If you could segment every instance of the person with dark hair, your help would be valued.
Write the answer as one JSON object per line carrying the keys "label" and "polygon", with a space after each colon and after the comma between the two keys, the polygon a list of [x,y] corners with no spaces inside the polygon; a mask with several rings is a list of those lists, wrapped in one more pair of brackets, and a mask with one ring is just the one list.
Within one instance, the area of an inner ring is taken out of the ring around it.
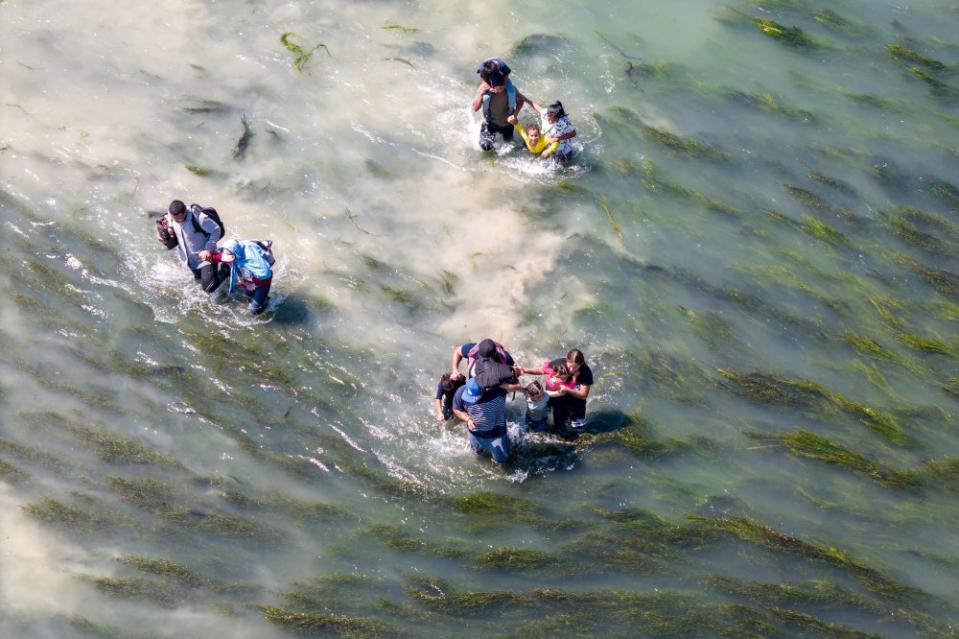
{"label": "person with dark hair", "polygon": [[441,378],[437,386],[435,397],[435,407],[437,419],[441,421],[448,421],[453,417],[452,406],[453,398],[457,390],[466,383],[462,378],[454,380],[450,373],[444,373]]}
{"label": "person with dark hair", "polygon": [[165,245],[167,249],[177,248],[177,255],[181,263],[190,270],[205,292],[213,292],[221,282],[228,268],[218,269],[211,260],[211,256],[217,249],[217,242],[222,238],[222,227],[218,220],[195,204],[188,208],[181,200],[173,200],[168,207],[168,213],[157,221],[157,233],[159,241]]}
{"label": "person with dark hair", "polygon": [[518,115],[524,104],[530,101],[516,89],[509,78],[512,69],[500,58],[488,58],[477,69],[481,82],[473,99],[472,108],[474,112],[482,109],[484,118],[480,132],[479,145],[485,152],[494,149],[495,134],[500,133],[505,141],[509,141],[513,139],[514,126],[507,120],[512,116]]}
{"label": "person with dark hair", "polygon": [[466,343],[453,349],[451,359],[450,377],[455,380],[465,378],[459,371],[459,365],[463,358],[467,360],[467,377],[473,377],[475,364],[478,358],[489,358],[506,365],[514,366],[514,357],[499,343],[489,338],[487,338],[478,343]]}
{"label": "person with dark hair", "polygon": [[549,410],[548,402],[549,398],[540,382],[534,380],[525,387],[527,410],[525,416],[525,423],[527,430],[535,432],[543,432],[547,430]]}
{"label": "person with dark hair", "polygon": [[532,108],[542,115],[542,134],[549,146],[558,141],[559,145],[554,151],[547,149],[541,157],[554,157],[564,164],[569,162],[573,153],[573,147],[570,140],[578,135],[576,129],[572,124],[560,101],[554,102],[544,109],[534,101],[530,101]]}
{"label": "person with dark hair", "polygon": [[581,350],[574,348],[567,353],[565,360],[559,359],[547,362],[538,369],[517,368],[521,374],[540,375],[551,375],[555,369],[563,368],[570,376],[565,382],[555,385],[555,390],[549,390],[549,404],[552,409],[554,429],[561,432],[569,421],[572,431],[581,431],[587,426],[586,411],[587,400],[593,381],[592,371],[585,361],[585,356]]}

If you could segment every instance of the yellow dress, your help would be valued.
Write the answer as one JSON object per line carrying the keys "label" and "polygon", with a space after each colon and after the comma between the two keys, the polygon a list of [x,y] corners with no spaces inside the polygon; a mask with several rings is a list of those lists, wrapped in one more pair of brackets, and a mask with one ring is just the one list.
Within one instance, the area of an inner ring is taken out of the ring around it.
{"label": "yellow dress", "polygon": [[538,137],[535,145],[531,143],[530,139],[525,129],[518,121],[514,126],[524,141],[529,152],[535,155],[541,155],[544,157],[549,157],[557,149],[560,144],[558,141],[548,145],[547,139],[542,134]]}

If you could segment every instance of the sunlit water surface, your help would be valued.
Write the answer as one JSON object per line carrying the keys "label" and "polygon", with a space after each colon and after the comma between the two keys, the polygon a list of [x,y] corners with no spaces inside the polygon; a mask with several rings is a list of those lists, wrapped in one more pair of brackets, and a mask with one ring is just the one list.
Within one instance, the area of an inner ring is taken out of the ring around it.
{"label": "sunlit water surface", "polygon": [[[959,124],[955,3],[791,0],[570,3],[271,2],[175,0],[141,3],[6,0],[0,4],[0,285],[0,635],[7,637],[225,637],[756,636],[954,636],[959,610],[959,419],[959,270]],[[530,366],[580,346],[595,372],[592,431],[575,441],[523,433],[520,398],[509,406],[515,461],[502,469],[469,453],[463,427],[434,421],[431,394],[454,345],[490,335]],[[278,261],[271,312],[251,319],[241,303],[213,304],[152,238],[152,218],[174,198],[217,206],[232,237],[274,239]],[[561,98],[579,132],[573,166],[556,171],[506,143],[486,157],[475,146],[480,121],[469,109],[480,59],[506,56],[519,90],[543,103]]]}

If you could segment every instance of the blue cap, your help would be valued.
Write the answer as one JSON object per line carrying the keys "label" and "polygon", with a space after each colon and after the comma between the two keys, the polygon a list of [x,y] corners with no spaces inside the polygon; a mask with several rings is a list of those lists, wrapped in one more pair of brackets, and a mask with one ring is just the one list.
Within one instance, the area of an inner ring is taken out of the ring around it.
{"label": "blue cap", "polygon": [[470,379],[465,386],[462,396],[462,398],[465,403],[476,403],[482,394],[482,390],[479,386],[475,379]]}

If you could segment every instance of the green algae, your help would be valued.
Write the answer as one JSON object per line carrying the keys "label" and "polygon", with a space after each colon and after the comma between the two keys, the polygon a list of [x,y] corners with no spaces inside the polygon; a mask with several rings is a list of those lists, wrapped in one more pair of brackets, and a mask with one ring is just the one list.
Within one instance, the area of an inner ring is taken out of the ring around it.
{"label": "green algae", "polygon": [[297,583],[292,590],[283,594],[284,605],[290,609],[302,612],[309,612],[358,607],[355,602],[361,601],[364,594],[375,593],[385,594],[387,590],[386,582],[379,578],[350,574],[334,574],[316,578],[304,583]]}
{"label": "green algae", "polygon": [[473,561],[473,565],[482,569],[515,570],[533,570],[557,566],[562,561],[551,553],[528,549],[508,547],[495,548],[476,557]]}
{"label": "green algae", "polygon": [[844,336],[845,341],[858,352],[871,358],[891,363],[916,373],[922,372],[922,367],[909,358],[884,347],[875,340],[866,336],[856,334],[848,331]]}
{"label": "green algae", "polygon": [[77,615],[72,615],[66,618],[67,624],[74,630],[85,636],[95,639],[167,639],[159,635],[148,634],[142,633],[131,633],[123,629],[109,625],[96,623],[84,617]]}
{"label": "green algae", "polygon": [[803,223],[800,227],[804,232],[812,236],[825,241],[831,244],[849,246],[850,242],[845,235],[833,228],[823,223],[811,215],[804,214],[800,217]]}
{"label": "green algae", "polygon": [[621,227],[616,221],[610,209],[608,201],[604,196],[597,201],[598,206],[603,210],[606,215],[607,221],[609,225],[617,237],[621,240],[623,239],[623,233]]}
{"label": "green algae", "polygon": [[725,387],[737,395],[758,403],[795,407],[818,407],[822,409],[836,408],[854,417],[892,443],[905,444],[911,441],[902,428],[893,417],[865,405],[829,391],[821,385],[805,380],[787,378],[764,372],[740,373],[726,369],[716,369],[727,380]]}
{"label": "green algae", "polygon": [[284,629],[295,633],[311,635],[333,635],[347,639],[377,639],[398,636],[398,632],[389,625],[379,620],[361,617],[351,617],[329,613],[302,613],[271,606],[263,606],[259,608],[266,620]]}
{"label": "green algae", "polygon": [[422,552],[449,559],[468,557],[471,553],[468,545],[464,542],[457,544],[441,544],[416,536],[409,531],[400,527],[386,524],[375,524],[368,530],[388,548],[402,552]]}
{"label": "green algae", "polygon": [[907,600],[915,597],[921,592],[912,587],[897,582],[881,572],[854,559],[845,552],[837,548],[805,541],[774,529],[760,521],[750,517],[726,518],[712,518],[695,515],[688,515],[688,519],[696,526],[708,533],[729,534],[754,545],[785,553],[798,555],[807,559],[832,565],[850,572],[869,590],[888,599]]}
{"label": "green algae", "polygon": [[454,512],[466,518],[464,523],[468,523],[469,527],[478,529],[510,527],[520,523],[542,530],[562,530],[577,526],[577,522],[551,518],[545,514],[539,506],[527,499],[490,491],[481,491],[459,496],[445,495],[438,498],[438,503],[449,506]]}
{"label": "green algae", "polygon": [[68,428],[78,440],[93,451],[103,461],[113,464],[146,464],[176,469],[183,469],[182,465],[174,458],[168,454],[162,453],[133,440],[120,437],[106,431],[102,428],[87,428],[77,425],[73,425]]}
{"label": "green algae", "polygon": [[848,194],[855,194],[855,189],[846,182],[834,177],[826,175],[817,171],[810,171],[808,175],[810,179],[821,184],[828,186],[838,191]]}
{"label": "green algae", "polygon": [[144,578],[88,577],[83,579],[90,583],[99,591],[114,597],[147,603],[166,608],[172,608],[184,601],[184,594],[178,588],[162,581]]}
{"label": "green algae", "polygon": [[189,164],[185,164],[184,168],[191,173],[200,177],[210,177],[218,173],[213,169],[197,165]]}
{"label": "green algae", "polygon": [[214,584],[212,580],[172,560],[163,558],[150,558],[127,555],[116,558],[118,562],[133,569],[161,577],[187,588],[206,588]]}
{"label": "green algae", "polygon": [[895,58],[904,62],[913,63],[921,65],[935,71],[940,71],[945,70],[946,66],[941,62],[937,60],[923,56],[908,48],[903,46],[890,44],[885,47],[888,52]]}
{"label": "green algae", "polygon": [[83,510],[63,503],[50,497],[44,496],[36,502],[22,507],[23,512],[28,516],[38,521],[71,531],[88,533],[125,526],[127,522],[115,516],[107,516],[101,513]]}
{"label": "green algae", "polygon": [[796,627],[804,632],[814,633],[814,636],[833,637],[837,639],[883,639],[881,635],[860,631],[844,625],[824,621],[808,614],[792,610],[772,608],[771,612],[781,621],[790,626]]}
{"label": "green algae", "polygon": [[0,452],[30,468],[38,468],[61,475],[68,475],[71,469],[58,457],[32,445],[22,444],[0,438]]}
{"label": "green algae", "polygon": [[329,49],[324,43],[319,43],[308,51],[300,45],[293,42],[292,37],[300,37],[292,32],[287,32],[281,35],[280,41],[285,48],[296,55],[293,64],[295,70],[302,72],[304,67],[309,61],[317,49],[322,48],[327,52],[328,56],[332,57]]}
{"label": "green algae", "polygon": [[643,124],[642,130],[647,138],[673,151],[689,156],[722,161],[729,160],[729,155],[723,151],[707,145],[691,137],[684,138],[668,131]]}
{"label": "green algae", "polygon": [[752,24],[763,33],[768,36],[786,45],[796,47],[804,47],[809,46],[811,42],[802,29],[795,27],[787,27],[773,20],[756,17],[751,17]]}
{"label": "green algae", "polygon": [[732,98],[750,107],[805,122],[809,122],[814,120],[815,116],[812,112],[787,106],[783,102],[781,97],[768,93],[752,94],[737,90],[730,93]]}
{"label": "green algae", "polygon": [[18,483],[24,481],[28,476],[28,474],[15,466],[1,459],[0,460],[0,482]]}
{"label": "green algae", "polygon": [[933,185],[932,192],[953,206],[955,210],[959,210],[959,189],[951,184],[943,181],[936,181]]}
{"label": "green algae", "polygon": [[[959,257],[959,250],[950,244],[944,242],[937,237],[921,231],[903,215],[888,215],[890,225],[895,235],[907,243],[924,251],[948,258],[954,258]],[[916,217],[915,212],[911,216]]]}
{"label": "green algae", "polygon": [[791,452],[797,456],[814,459],[844,468],[867,476],[885,485],[895,488],[913,489],[921,486],[921,478],[917,473],[909,471],[897,471],[888,469],[819,435],[802,430],[781,434],[781,440]]}
{"label": "green algae", "polygon": [[638,170],[642,173],[641,184],[644,189],[651,193],[663,192],[681,199],[687,200],[708,210],[733,217],[743,217],[744,212],[726,203],[689,188],[663,178],[653,162],[644,158],[637,164],[629,163],[634,170]]}
{"label": "green algae", "polygon": [[649,438],[649,427],[643,422],[636,425],[626,427],[616,432],[615,437],[627,450],[644,459],[654,460],[689,452],[693,449],[689,443],[674,439],[656,440]]}
{"label": "green algae", "polygon": [[407,35],[416,33],[420,31],[420,29],[413,27],[405,26],[400,24],[394,23],[387,23],[380,27],[380,29],[387,30],[398,31],[403,33]]}
{"label": "green algae", "polygon": [[944,355],[955,358],[957,350],[955,346],[951,346],[940,341],[905,332],[899,332],[896,336],[902,342],[908,346],[926,353]]}
{"label": "green algae", "polygon": [[931,94],[941,96],[950,93],[949,87],[943,82],[923,69],[917,66],[908,66],[907,69],[912,75],[921,80],[929,86]]}

